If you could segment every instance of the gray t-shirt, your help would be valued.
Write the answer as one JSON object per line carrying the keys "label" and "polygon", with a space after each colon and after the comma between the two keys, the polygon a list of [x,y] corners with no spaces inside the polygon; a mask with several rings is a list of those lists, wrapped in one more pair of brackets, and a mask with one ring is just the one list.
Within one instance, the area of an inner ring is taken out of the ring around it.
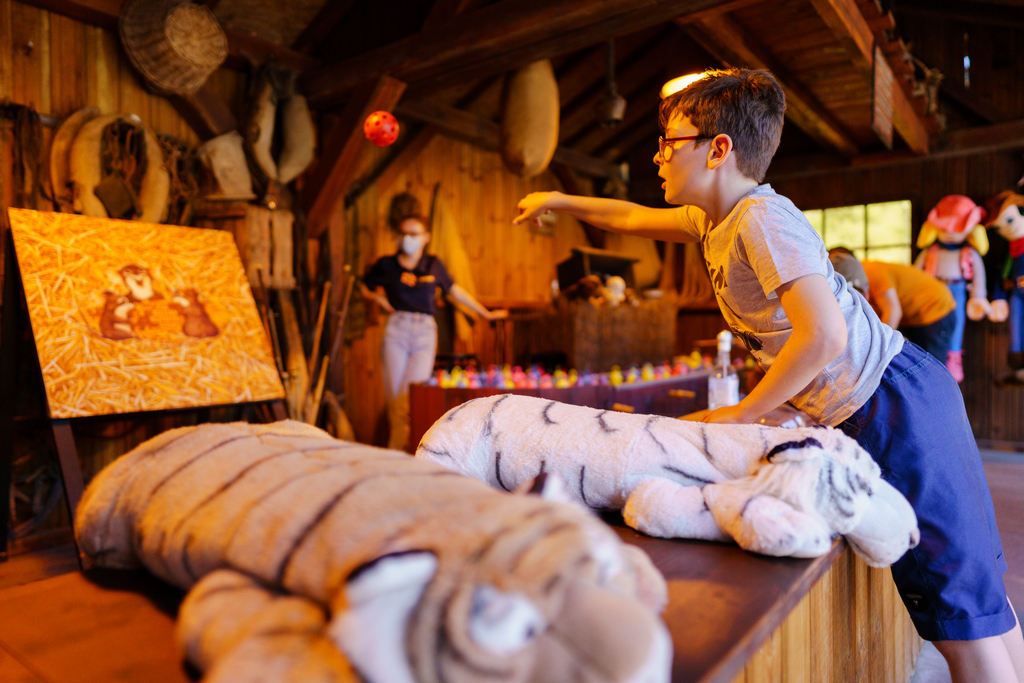
{"label": "gray t-shirt", "polygon": [[678,228],[699,240],[720,308],[732,331],[767,372],[793,331],[775,290],[784,284],[810,274],[821,274],[829,282],[847,325],[848,342],[845,350],[819,373],[807,387],[791,399],[791,403],[822,424],[835,426],[851,416],[874,392],[888,363],[902,349],[903,337],[881,322],[866,300],[835,273],[822,240],[794,204],[763,183],[740,200],[720,225],[712,227],[706,213],[694,206],[680,206],[675,212]]}

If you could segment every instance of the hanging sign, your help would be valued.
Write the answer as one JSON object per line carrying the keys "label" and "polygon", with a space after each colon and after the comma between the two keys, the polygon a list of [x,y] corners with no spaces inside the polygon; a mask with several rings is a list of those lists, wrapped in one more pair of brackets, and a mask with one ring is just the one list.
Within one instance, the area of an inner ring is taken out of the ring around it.
{"label": "hanging sign", "polygon": [[893,148],[893,105],[895,82],[893,73],[879,45],[875,42],[873,58],[873,87],[872,128],[889,150]]}

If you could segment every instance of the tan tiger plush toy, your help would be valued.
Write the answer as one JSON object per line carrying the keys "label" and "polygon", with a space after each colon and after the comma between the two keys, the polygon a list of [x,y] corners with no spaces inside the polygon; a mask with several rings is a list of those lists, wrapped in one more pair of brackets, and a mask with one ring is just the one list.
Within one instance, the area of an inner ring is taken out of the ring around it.
{"label": "tan tiger plush toy", "polygon": [[546,499],[553,487],[541,487],[540,495],[509,495],[432,463],[399,453],[335,440],[314,427],[290,421],[269,425],[219,424],[173,430],[148,441],[101,471],[88,487],[79,506],[75,531],[80,547],[95,564],[110,567],[144,567],[189,592],[180,609],[178,631],[183,650],[208,681],[242,683],[258,681],[408,683],[532,682],[659,683],[668,681],[672,644],[657,614],[668,598],[664,581],[641,550],[621,543],[615,533],[582,507]]}
{"label": "tan tiger plush toy", "polygon": [[415,455],[510,491],[543,472],[560,477],[577,500],[595,509],[622,509],[626,524],[655,537],[736,541],[744,549],[775,556],[814,557],[827,553],[835,537],[842,534],[869,566],[889,566],[919,542],[916,516],[905,497],[881,478],[879,467],[854,439],[831,427],[788,429],[758,425],[709,424],[682,421],[659,416],[610,412],[521,395],[504,394],[472,400],[448,411],[425,433]]}

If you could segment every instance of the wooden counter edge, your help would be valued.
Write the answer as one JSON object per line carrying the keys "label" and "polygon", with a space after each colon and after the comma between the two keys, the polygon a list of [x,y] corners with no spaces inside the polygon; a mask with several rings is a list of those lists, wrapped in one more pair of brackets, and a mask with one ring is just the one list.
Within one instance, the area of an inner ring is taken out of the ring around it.
{"label": "wooden counter edge", "polygon": [[835,541],[828,553],[813,560],[798,580],[794,582],[780,599],[775,602],[772,606],[739,641],[734,644],[718,664],[714,667],[702,678],[700,683],[731,683],[761,647],[781,625],[790,613],[805,596],[809,594],[814,585],[823,577],[849,547],[841,537]]}

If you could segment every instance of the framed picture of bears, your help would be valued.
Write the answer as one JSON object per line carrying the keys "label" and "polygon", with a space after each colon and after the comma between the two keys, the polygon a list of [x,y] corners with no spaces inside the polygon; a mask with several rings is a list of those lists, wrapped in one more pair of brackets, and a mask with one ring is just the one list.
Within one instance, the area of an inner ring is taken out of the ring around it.
{"label": "framed picture of bears", "polygon": [[233,236],[227,232],[10,208],[7,212],[52,419],[60,419],[273,400],[285,395]]}

